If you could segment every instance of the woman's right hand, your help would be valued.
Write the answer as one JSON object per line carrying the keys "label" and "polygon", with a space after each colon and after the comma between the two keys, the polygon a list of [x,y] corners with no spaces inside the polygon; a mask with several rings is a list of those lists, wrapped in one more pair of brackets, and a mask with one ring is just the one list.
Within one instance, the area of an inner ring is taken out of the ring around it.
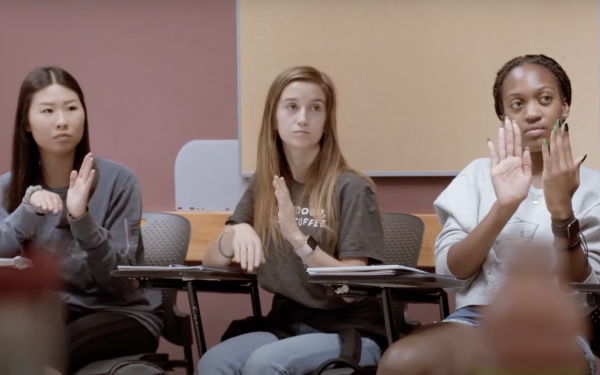
{"label": "woman's right hand", "polygon": [[40,209],[46,212],[56,214],[62,212],[63,206],[63,202],[61,198],[58,194],[45,190],[38,190],[31,194],[29,199],[29,203],[32,207]]}
{"label": "woman's right hand", "polygon": [[530,153],[528,149],[523,152],[522,147],[520,130],[515,121],[511,122],[506,116],[504,126],[499,129],[498,153],[497,154],[492,142],[488,140],[488,145],[491,156],[491,177],[493,185],[497,198],[497,202],[500,207],[516,210],[522,201],[527,197],[532,179],[532,163]]}
{"label": "woman's right hand", "polygon": [[265,262],[264,258],[264,254],[261,241],[254,229],[248,224],[243,223],[232,226],[233,234],[232,245],[234,252],[234,259],[240,263],[242,269],[247,270],[251,272]]}

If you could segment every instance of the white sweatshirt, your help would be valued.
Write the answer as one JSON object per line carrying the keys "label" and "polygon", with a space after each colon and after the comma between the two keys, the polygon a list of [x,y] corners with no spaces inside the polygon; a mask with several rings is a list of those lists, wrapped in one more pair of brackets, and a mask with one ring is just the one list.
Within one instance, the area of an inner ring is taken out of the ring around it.
{"label": "white sweatshirt", "polygon": [[[547,242],[551,261],[555,262],[555,251],[552,246],[554,238],[551,229],[551,217],[544,200],[542,189],[537,189],[532,186],[527,197],[522,203],[497,238],[480,270],[466,281],[466,286],[456,291],[456,309],[471,305],[487,305],[502,284],[506,271],[507,256],[517,241]],[[448,267],[447,257],[450,247],[465,238],[489,212],[496,198],[490,175],[491,164],[489,158],[474,160],[452,182],[433,203],[442,228],[435,245],[435,261],[436,273],[453,276]],[[582,166],[580,172],[580,185],[572,200],[573,210],[580,223],[580,230],[584,234],[589,250],[589,260],[593,271],[585,283],[597,284],[600,279],[600,172]],[[587,314],[594,309],[586,305],[584,292],[575,296]]]}

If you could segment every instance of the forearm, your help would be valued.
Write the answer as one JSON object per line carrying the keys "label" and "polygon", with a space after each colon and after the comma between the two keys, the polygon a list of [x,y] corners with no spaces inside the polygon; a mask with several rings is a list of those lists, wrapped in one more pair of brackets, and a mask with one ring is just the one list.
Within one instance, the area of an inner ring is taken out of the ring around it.
{"label": "forearm", "polygon": [[44,219],[44,215],[38,215],[24,205],[26,204],[21,204],[13,213],[9,215],[0,207],[0,217],[8,215],[0,219],[0,258],[7,258],[16,256],[20,251],[24,242],[32,236],[37,224]]}
{"label": "forearm", "polygon": [[[301,256],[303,263],[308,267],[318,268],[321,267],[332,267],[355,266],[363,266],[368,264],[368,258],[364,257],[355,257],[339,260],[331,256],[325,251],[318,247],[309,254]],[[299,249],[304,246],[306,240],[306,236],[300,232],[288,240],[294,249]]]}
{"label": "forearm", "polygon": [[482,221],[461,241],[451,246],[448,251],[447,260],[449,270],[455,276],[460,279],[467,279],[474,275],[479,270],[486,258],[495,240],[517,209],[505,208],[501,207],[495,202],[490,211]]}
{"label": "forearm", "polygon": [[[217,239],[213,241],[205,253],[202,262],[205,266],[226,267],[230,265],[233,259],[234,250],[233,247],[233,227],[228,224],[223,230]],[[219,252],[219,238],[220,240],[220,248],[221,252]]]}

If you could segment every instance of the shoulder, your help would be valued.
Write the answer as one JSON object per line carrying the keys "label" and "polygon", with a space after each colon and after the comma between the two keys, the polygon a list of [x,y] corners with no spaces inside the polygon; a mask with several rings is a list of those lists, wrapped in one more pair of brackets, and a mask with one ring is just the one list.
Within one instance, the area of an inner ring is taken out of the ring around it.
{"label": "shoulder", "polygon": [[343,204],[346,202],[350,201],[362,193],[371,195],[375,195],[375,188],[372,183],[366,176],[352,170],[346,170],[341,172],[336,181],[336,194],[339,198],[339,201]]}
{"label": "shoulder", "polygon": [[137,187],[139,183],[136,175],[131,169],[123,164],[107,159],[94,157],[94,161],[100,183],[104,182],[113,186],[114,189],[130,187]]}
{"label": "shoulder", "polygon": [[9,185],[11,178],[11,172],[8,172],[1,175],[0,176],[0,190],[4,189],[5,187]]}
{"label": "shoulder", "polygon": [[454,178],[445,191],[451,191],[457,188],[461,189],[466,186],[468,186],[469,190],[482,188],[485,184],[491,184],[490,169],[491,171],[491,162],[489,158],[480,158],[471,162]]}

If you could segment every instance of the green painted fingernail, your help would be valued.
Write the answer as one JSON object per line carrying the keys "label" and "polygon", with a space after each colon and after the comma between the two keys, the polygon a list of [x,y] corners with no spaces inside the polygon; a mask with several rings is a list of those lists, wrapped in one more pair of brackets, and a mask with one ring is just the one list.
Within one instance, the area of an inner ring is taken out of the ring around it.
{"label": "green painted fingernail", "polygon": [[543,147],[547,147],[547,144],[545,139],[543,139]]}
{"label": "green painted fingernail", "polygon": [[559,130],[561,126],[561,125],[560,121],[561,120],[557,119],[555,125]]}
{"label": "green painted fingernail", "polygon": [[553,128],[553,131],[552,129],[553,134],[556,134],[557,127],[556,124]]}

